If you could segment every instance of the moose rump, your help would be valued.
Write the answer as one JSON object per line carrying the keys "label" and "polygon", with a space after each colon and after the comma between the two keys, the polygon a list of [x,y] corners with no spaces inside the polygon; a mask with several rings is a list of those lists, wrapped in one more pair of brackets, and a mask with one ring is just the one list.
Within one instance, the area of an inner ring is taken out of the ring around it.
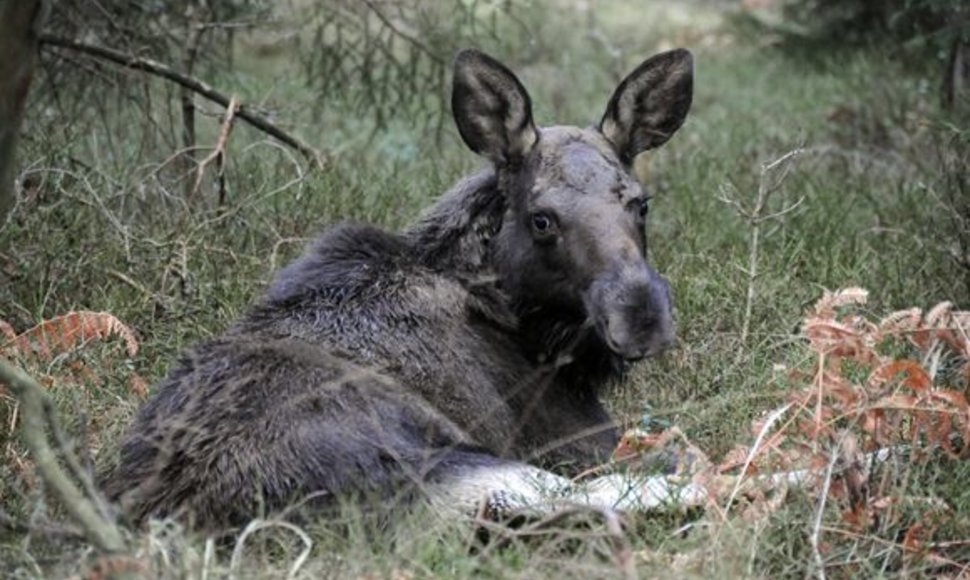
{"label": "moose rump", "polygon": [[[472,514],[483,500],[496,517],[515,509],[545,505],[556,498],[580,497],[562,475],[606,458],[616,443],[616,428],[599,400],[603,387],[620,376],[627,363],[662,351],[673,335],[669,285],[646,261],[645,222],[648,198],[629,170],[636,154],[664,143],[681,125],[691,104],[692,64],[689,52],[677,49],[648,59],[618,86],[598,127],[536,127],[528,94],[513,72],[476,50],[460,52],[455,64],[453,109],[462,140],[491,163],[444,194],[415,225],[399,235],[364,225],[340,225],[323,234],[302,257],[279,273],[266,295],[223,335],[195,346],[178,361],[134,422],[123,445],[119,464],[103,485],[132,520],[176,515],[205,527],[228,527],[297,504],[327,503],[347,494],[390,497],[424,496],[443,509]],[[593,495],[598,506],[636,507],[614,494]]]}

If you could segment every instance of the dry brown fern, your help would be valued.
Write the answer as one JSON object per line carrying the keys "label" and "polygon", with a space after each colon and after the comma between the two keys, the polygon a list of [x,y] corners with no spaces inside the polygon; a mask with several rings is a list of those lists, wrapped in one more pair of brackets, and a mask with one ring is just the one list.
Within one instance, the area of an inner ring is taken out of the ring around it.
{"label": "dry brown fern", "polygon": [[[58,381],[80,385],[85,384],[101,385],[100,377],[83,360],[75,359],[68,360],[63,371],[53,374],[47,372],[46,364],[77,351],[92,342],[118,337],[122,339],[128,359],[137,356],[139,344],[133,331],[112,314],[104,312],[74,311],[46,320],[17,335],[10,324],[0,319],[0,331],[6,339],[0,343],[0,356],[10,359],[19,359],[34,372],[42,384],[49,386]],[[136,374],[129,376],[129,389],[141,397],[147,396],[147,382]],[[102,365],[109,369],[111,361],[104,358]]]}
{"label": "dry brown fern", "polygon": [[[939,499],[904,496],[893,477],[876,477],[874,464],[896,455],[906,470],[946,455],[963,460],[970,458],[970,340],[968,336],[970,312],[956,310],[946,301],[925,312],[917,308],[898,310],[876,321],[858,311],[868,298],[864,290],[854,288],[826,294],[805,316],[802,329],[811,357],[789,374],[795,388],[782,410],[785,418],[768,424],[761,418],[751,425],[756,444],[739,446],[725,457],[717,469],[722,475],[743,470],[740,477],[763,482],[762,489],[793,479],[791,473],[818,497],[819,506],[831,501],[840,508],[843,523],[850,533],[860,533],[890,523],[887,513],[899,518],[898,505],[923,502],[924,519],[947,509]],[[904,551],[915,545],[927,545],[933,530],[920,521],[906,528]],[[756,474],[785,474],[790,477],[752,477]],[[770,507],[766,499],[755,497],[754,503]]]}
{"label": "dry brown fern", "polygon": [[[0,357],[19,362],[21,367],[48,389],[57,385],[73,385],[84,389],[85,407],[90,408],[94,399],[91,387],[101,387],[103,375],[113,370],[114,362],[119,358],[117,350],[102,351],[93,364],[88,364],[89,356],[79,356],[87,345],[115,337],[121,338],[124,349],[123,359],[129,360],[138,353],[139,345],[134,332],[113,315],[102,312],[75,311],[44,321],[21,333],[16,333],[10,324],[0,320]],[[13,434],[19,421],[18,401],[6,392],[4,385],[0,384],[0,413],[3,417],[3,429],[0,433],[0,441],[4,441],[3,455],[30,487],[33,480],[33,468],[23,449],[14,444]],[[123,370],[130,391],[140,398],[147,396],[148,388],[147,382],[135,373]],[[98,447],[98,429],[93,429],[87,442],[92,449]],[[94,428],[103,419],[100,413],[92,413],[89,417]]]}
{"label": "dry brown fern", "polygon": [[[962,460],[970,459],[970,337],[970,312],[956,310],[946,301],[926,311],[911,307],[876,320],[862,310],[868,299],[866,290],[851,288],[826,294],[805,314],[802,330],[807,357],[788,373],[792,389],[784,404],[751,422],[752,443],[735,447],[716,465],[700,461],[698,469],[670,478],[674,486],[688,482],[708,496],[700,502],[722,523],[732,512],[746,521],[760,521],[786,503],[788,488],[799,487],[813,497],[817,518],[811,544],[818,560],[837,542],[872,537],[875,551],[894,545],[906,560],[924,559],[932,568],[953,569],[945,555],[964,549],[970,541],[933,541],[940,522],[960,518],[944,499],[909,493],[904,483],[913,469],[948,456]],[[627,464],[671,442],[667,434],[627,432],[614,454],[614,462]],[[827,506],[837,508],[839,526],[821,526]]]}
{"label": "dry brown fern", "polygon": [[[854,288],[824,295],[804,319],[803,328],[812,356],[808,364],[791,372],[793,382],[805,385],[790,395],[789,403],[794,412],[783,428],[774,431],[754,453],[761,458],[752,465],[779,462],[787,469],[800,451],[818,455],[822,463],[828,460],[827,451],[847,429],[858,437],[862,449],[868,451],[906,444],[916,453],[937,449],[966,458],[970,439],[970,406],[967,401],[970,372],[970,347],[964,322],[970,321],[970,313],[953,310],[951,303],[943,302],[924,314],[917,308],[899,310],[875,322],[851,309],[866,303],[867,296],[864,290]],[[722,463],[724,472],[737,466],[737,457],[749,455],[752,450],[741,446]],[[764,428],[757,421],[751,431],[756,434]]]}
{"label": "dry brown fern", "polygon": [[124,340],[129,357],[133,357],[138,353],[139,345],[133,331],[109,312],[75,311],[43,321],[19,335],[13,333],[12,326],[0,320],[0,327],[8,341],[0,347],[0,353],[12,351],[21,356],[37,356],[48,360],[57,354],[66,353],[78,348],[91,341],[117,336]]}

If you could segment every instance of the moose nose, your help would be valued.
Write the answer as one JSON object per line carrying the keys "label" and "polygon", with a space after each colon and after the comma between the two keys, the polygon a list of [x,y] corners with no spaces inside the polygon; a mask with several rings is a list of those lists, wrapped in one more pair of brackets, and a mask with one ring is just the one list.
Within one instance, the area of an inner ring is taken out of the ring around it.
{"label": "moose nose", "polygon": [[636,360],[655,355],[669,347],[674,342],[674,331],[671,309],[671,292],[667,282],[647,265],[628,267],[603,277],[594,283],[590,296],[592,302],[590,310],[598,331],[606,344],[615,353],[628,360]]}

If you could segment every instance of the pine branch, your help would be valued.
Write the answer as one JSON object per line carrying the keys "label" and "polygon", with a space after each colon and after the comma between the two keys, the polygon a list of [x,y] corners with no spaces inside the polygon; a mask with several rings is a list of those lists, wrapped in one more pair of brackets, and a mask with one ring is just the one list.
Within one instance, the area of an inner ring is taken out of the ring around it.
{"label": "pine branch", "polygon": [[[40,45],[66,49],[92,56],[115,63],[130,69],[137,70],[163,78],[179,85],[225,107],[229,107],[231,98],[225,94],[218,91],[196,77],[185,75],[160,62],[147,58],[139,57],[109,48],[45,34],[40,35]],[[326,155],[314,148],[297,137],[285,131],[263,116],[244,105],[239,105],[235,115],[257,129],[275,138],[298,151],[317,167],[322,168],[327,162]]]}

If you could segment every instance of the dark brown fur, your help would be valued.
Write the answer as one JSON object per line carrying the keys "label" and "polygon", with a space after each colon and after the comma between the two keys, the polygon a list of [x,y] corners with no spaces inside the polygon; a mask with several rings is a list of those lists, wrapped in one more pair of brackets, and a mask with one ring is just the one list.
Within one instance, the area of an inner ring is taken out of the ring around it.
{"label": "dark brown fur", "polygon": [[107,492],[135,521],[150,516],[183,515],[206,527],[238,524],[264,511],[277,511],[311,496],[320,502],[351,493],[395,494],[407,489],[458,500],[458,511],[472,511],[482,493],[501,493],[495,474],[545,475],[523,461],[569,471],[603,459],[615,445],[617,433],[599,399],[602,388],[622,371],[623,360],[652,355],[672,339],[669,288],[647,263],[642,211],[645,195],[629,173],[629,164],[639,151],[660,145],[681,125],[690,103],[692,65],[687,51],[671,51],[644,62],[617,90],[598,129],[534,126],[528,94],[510,71],[482,53],[465,51],[456,60],[453,106],[461,135],[472,149],[492,160],[493,166],[460,182],[407,231],[399,235],[363,225],[341,225],[324,234],[302,258],[280,272],[264,299],[221,337],[198,345],[178,362],[141,412],[125,442],[117,470],[104,482]]}

